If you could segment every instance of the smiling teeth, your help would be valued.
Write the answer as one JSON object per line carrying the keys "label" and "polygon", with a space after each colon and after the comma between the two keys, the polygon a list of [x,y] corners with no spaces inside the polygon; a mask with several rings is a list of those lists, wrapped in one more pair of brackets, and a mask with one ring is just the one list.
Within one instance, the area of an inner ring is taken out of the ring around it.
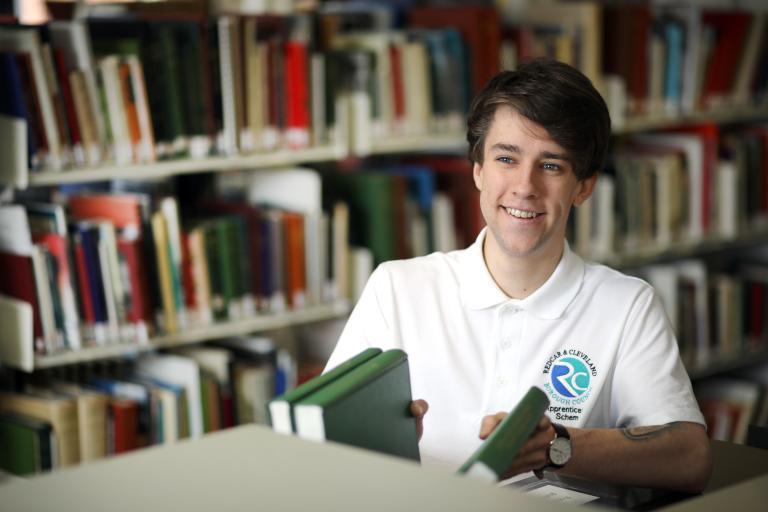
{"label": "smiling teeth", "polygon": [[539,215],[535,212],[519,210],[514,208],[506,208],[507,213],[512,216],[519,218],[533,218]]}

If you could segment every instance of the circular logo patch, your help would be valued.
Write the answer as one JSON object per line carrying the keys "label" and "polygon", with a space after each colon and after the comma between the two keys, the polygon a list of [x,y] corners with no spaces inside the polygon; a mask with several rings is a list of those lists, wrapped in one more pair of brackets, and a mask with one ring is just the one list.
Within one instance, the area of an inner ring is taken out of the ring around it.
{"label": "circular logo patch", "polygon": [[560,358],[553,364],[551,372],[551,383],[558,394],[568,398],[575,398],[580,396],[586,392],[589,388],[590,380],[590,373],[589,369],[583,361],[574,357],[565,356]]}

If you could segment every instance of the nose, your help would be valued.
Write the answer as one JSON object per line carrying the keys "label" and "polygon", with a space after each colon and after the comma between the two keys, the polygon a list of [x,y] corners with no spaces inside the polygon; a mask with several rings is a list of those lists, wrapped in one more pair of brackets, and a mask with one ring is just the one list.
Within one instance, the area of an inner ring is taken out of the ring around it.
{"label": "nose", "polygon": [[536,181],[537,175],[534,163],[526,163],[518,167],[515,172],[511,173],[512,187],[512,192],[518,197],[525,198],[535,196],[537,189]]}

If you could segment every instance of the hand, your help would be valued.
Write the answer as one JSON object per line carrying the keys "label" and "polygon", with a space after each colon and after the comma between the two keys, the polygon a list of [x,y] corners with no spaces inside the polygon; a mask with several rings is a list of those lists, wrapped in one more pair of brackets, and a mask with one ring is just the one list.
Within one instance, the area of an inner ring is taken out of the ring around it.
{"label": "hand", "polygon": [[410,412],[416,420],[416,424],[418,440],[420,441],[423,433],[423,418],[427,412],[429,407],[427,401],[420,399],[410,402]]}
{"label": "hand", "polygon": [[[520,450],[503,477],[505,479],[524,472],[537,471],[544,467],[547,462],[547,448],[555,436],[555,432],[548,417],[544,415],[529,438]],[[507,413],[501,412],[494,415],[485,416],[481,422],[480,437],[484,441],[507,415]]]}

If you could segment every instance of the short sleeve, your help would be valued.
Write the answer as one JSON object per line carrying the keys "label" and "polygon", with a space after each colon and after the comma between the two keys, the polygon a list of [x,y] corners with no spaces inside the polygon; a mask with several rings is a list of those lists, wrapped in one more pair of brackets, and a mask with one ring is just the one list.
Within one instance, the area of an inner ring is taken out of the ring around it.
{"label": "short sleeve", "polygon": [[384,349],[392,348],[392,335],[390,325],[386,318],[381,306],[382,303],[388,303],[387,297],[391,292],[391,287],[386,285],[389,280],[384,266],[380,265],[371,275],[341,334],[339,339],[328,361],[324,371],[328,371],[346,360],[356,355],[367,348],[376,347]]}
{"label": "short sleeve", "polygon": [[685,421],[705,424],[693,393],[689,377],[680,359],[677,341],[661,303],[652,288],[649,286],[639,293],[632,307],[625,326],[618,355],[617,363],[614,369],[609,415],[617,427],[659,425],[677,421]]}

